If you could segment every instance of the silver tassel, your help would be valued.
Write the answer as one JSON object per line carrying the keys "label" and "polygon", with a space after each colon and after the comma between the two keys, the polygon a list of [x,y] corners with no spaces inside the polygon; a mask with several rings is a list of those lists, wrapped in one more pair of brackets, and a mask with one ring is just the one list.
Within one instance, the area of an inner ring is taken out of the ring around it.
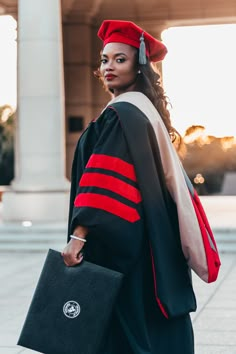
{"label": "silver tassel", "polygon": [[139,56],[139,64],[144,65],[147,63],[146,54],[146,48],[144,38],[144,32],[143,32],[140,38]]}

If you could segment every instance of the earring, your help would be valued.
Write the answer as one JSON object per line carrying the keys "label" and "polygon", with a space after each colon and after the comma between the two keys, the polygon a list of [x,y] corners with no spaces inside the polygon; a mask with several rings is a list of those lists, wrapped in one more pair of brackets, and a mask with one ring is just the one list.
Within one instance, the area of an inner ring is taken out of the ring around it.
{"label": "earring", "polygon": [[138,70],[138,74],[141,74],[141,70]]}

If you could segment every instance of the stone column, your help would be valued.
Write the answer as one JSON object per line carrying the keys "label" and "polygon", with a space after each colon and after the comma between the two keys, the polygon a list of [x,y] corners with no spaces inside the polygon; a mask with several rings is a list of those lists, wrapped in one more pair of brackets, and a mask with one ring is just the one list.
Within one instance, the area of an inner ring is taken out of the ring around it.
{"label": "stone column", "polygon": [[26,0],[18,0],[18,101],[15,152],[16,156],[15,163],[16,167],[14,180],[9,191],[3,195],[3,220],[10,221],[30,220],[35,221],[65,221],[67,217],[69,183],[65,176],[65,140],[64,85],[61,22],[61,0],[42,0],[38,1]]}

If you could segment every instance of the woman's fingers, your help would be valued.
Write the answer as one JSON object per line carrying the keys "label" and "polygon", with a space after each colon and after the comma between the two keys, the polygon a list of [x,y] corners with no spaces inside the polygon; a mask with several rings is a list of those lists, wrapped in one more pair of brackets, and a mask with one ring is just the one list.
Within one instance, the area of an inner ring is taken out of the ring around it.
{"label": "woman's fingers", "polygon": [[66,253],[63,258],[64,258],[65,263],[69,266],[72,266],[77,264],[81,262],[83,257],[81,253],[79,252],[69,252],[71,253]]}
{"label": "woman's fingers", "polygon": [[69,254],[71,253],[65,254],[65,253],[61,256],[63,256],[64,262],[67,266],[73,266],[82,262],[83,258],[83,256],[80,252],[78,255],[74,254]]}
{"label": "woman's fingers", "polygon": [[73,266],[82,262],[83,258],[83,254],[82,251],[81,251],[84,245],[82,242],[82,244],[76,241],[71,240],[67,245],[61,254],[63,258],[64,262],[67,266]]}

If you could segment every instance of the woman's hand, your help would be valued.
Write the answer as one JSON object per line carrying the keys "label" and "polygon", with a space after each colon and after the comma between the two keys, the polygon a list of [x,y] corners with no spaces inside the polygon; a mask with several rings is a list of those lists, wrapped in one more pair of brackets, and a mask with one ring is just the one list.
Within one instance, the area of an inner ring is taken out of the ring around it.
{"label": "woman's hand", "polygon": [[[79,240],[73,239],[71,239],[67,245],[61,253],[64,260],[64,263],[68,266],[74,266],[82,262],[83,258],[82,249],[84,246],[84,242]],[[87,228],[80,226],[79,226],[74,230],[73,235],[86,239],[85,238],[88,232]]]}

